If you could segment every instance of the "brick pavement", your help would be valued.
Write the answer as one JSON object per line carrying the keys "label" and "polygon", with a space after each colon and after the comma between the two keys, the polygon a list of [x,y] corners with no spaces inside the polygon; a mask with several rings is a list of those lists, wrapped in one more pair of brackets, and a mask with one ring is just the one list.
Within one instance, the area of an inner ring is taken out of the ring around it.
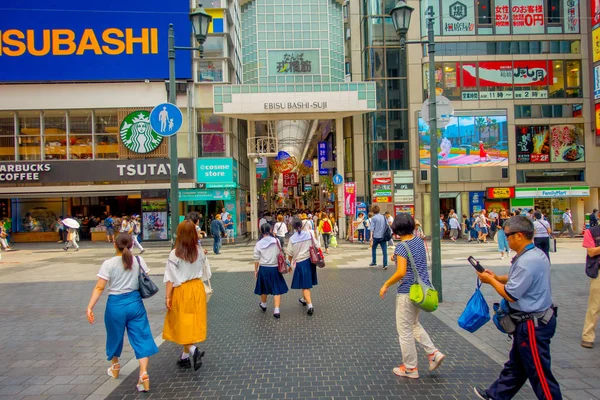
{"label": "brick pavement", "polygon": [[[211,256],[216,293],[209,307],[209,338],[205,345],[207,353],[205,365],[197,374],[177,370],[173,363],[178,351],[171,343],[161,344],[161,352],[151,360],[152,392],[139,398],[173,398],[204,395],[209,398],[258,398],[258,394],[270,397],[382,398],[401,395],[417,398],[472,398],[469,388],[473,383],[488,384],[495,378],[507,356],[510,343],[489,324],[473,335],[459,329],[455,321],[475,287],[472,269],[464,263],[466,256],[473,253],[497,273],[508,269],[508,261],[500,261],[493,245],[443,244],[445,302],[436,313],[422,317],[438,346],[450,356],[440,371],[431,377],[424,371],[419,382],[406,382],[391,375],[391,368],[401,360],[394,324],[393,295],[382,301],[377,297],[379,286],[393,271],[364,268],[370,261],[370,252],[362,245],[342,244],[328,257],[328,267],[322,272],[321,284],[315,291],[316,314],[310,319],[303,314],[295,293],[285,296],[280,322],[259,311],[253,293],[251,245],[224,246],[222,256]],[[0,367],[0,399],[103,399],[115,387],[111,398],[133,398],[135,373],[127,379],[126,372],[135,370],[135,361],[122,371],[123,379],[109,381],[104,353],[105,332],[102,322],[105,296],[96,307],[99,322],[93,326],[88,325],[84,313],[99,265],[112,254],[109,244],[85,244],[79,253],[66,253],[52,245],[18,245],[19,251],[4,253],[0,266],[0,353],[4,362]],[[557,334],[552,345],[554,368],[567,399],[600,399],[600,383],[597,372],[600,365],[597,349],[587,351],[578,346],[587,297],[587,283],[583,275],[584,254],[579,241],[559,241],[559,253],[553,255],[553,290],[555,299],[561,308]],[[160,336],[164,311],[160,295],[146,302],[154,336]],[[169,248],[150,247],[144,255],[158,282]],[[133,357],[127,344],[122,359],[123,365]],[[490,303],[497,298],[485,287],[484,293]],[[531,389],[523,389],[522,398],[532,398]]]}

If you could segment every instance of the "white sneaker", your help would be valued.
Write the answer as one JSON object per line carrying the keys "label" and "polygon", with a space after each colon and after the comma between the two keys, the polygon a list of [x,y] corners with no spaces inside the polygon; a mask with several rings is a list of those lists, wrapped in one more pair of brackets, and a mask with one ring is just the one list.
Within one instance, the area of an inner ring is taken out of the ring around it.
{"label": "white sneaker", "polygon": [[430,372],[435,370],[440,366],[442,362],[445,358],[445,355],[439,351],[435,351],[434,353],[428,356],[429,364],[429,370]]}
{"label": "white sneaker", "polygon": [[502,260],[506,257],[502,255],[501,257],[501,261]]}

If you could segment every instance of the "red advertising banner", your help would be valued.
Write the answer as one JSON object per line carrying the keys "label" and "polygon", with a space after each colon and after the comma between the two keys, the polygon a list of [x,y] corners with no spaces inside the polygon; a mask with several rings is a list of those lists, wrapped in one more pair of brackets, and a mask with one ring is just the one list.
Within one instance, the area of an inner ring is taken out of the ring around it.
{"label": "red advertising banner", "polygon": [[462,87],[477,87],[477,75],[479,75],[479,86],[490,86],[494,87],[513,86],[543,86],[552,81],[552,61],[538,60],[523,61],[493,61],[474,63],[457,63],[457,69],[462,69],[462,73],[458,75],[462,80]]}
{"label": "red advertising banner", "polygon": [[391,185],[392,181],[392,178],[375,178],[375,176],[372,180],[372,184],[375,185]]}
{"label": "red advertising banner", "polygon": [[356,211],[356,182],[346,182],[344,185],[344,209],[345,215],[355,215]]}
{"label": "red advertising banner", "polygon": [[591,2],[590,0],[591,6],[591,14],[590,12],[591,18],[591,23],[592,27],[594,27],[599,24],[600,24],[600,2],[598,2],[594,0],[592,0]]}
{"label": "red advertising banner", "polygon": [[407,213],[414,217],[414,205],[394,205],[394,215],[396,215],[400,213]]}
{"label": "red advertising banner", "polygon": [[284,188],[289,187],[295,187],[297,184],[297,173],[283,173],[283,186]]}

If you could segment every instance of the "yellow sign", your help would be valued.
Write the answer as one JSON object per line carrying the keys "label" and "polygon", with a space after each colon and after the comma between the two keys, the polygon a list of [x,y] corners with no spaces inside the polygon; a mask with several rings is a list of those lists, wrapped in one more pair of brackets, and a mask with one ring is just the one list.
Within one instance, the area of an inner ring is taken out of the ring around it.
{"label": "yellow sign", "polygon": [[600,103],[595,105],[596,126],[596,136],[600,136]]}
{"label": "yellow sign", "polygon": [[600,28],[598,28],[593,30],[592,35],[593,58],[593,62],[597,62],[600,61]]}
{"label": "yellow sign", "polygon": [[510,198],[511,190],[508,188],[494,188],[493,191],[493,198]]}
{"label": "yellow sign", "polygon": [[387,203],[391,202],[391,196],[384,196],[382,197],[374,197],[374,202],[377,203]]}

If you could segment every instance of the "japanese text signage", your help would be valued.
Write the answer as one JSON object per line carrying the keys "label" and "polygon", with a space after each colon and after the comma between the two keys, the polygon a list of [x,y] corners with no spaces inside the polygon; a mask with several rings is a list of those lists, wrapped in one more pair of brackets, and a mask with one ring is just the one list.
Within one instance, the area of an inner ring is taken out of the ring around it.
{"label": "japanese text signage", "polygon": [[550,154],[551,162],[558,162],[562,163],[571,162],[581,162],[585,161],[584,138],[583,124],[574,124],[570,125],[554,125],[550,127],[550,141],[551,147]]}
{"label": "japanese text signage", "polygon": [[272,76],[293,75],[305,75],[320,74],[320,50],[268,50],[268,74]]}
{"label": "japanese text signage", "polygon": [[593,61],[594,63],[600,61],[600,28],[597,28],[592,31],[592,47]]}
{"label": "japanese text signage", "polygon": [[512,22],[513,34],[543,34],[545,29],[545,18],[543,0],[512,0],[511,13],[512,11]]}
{"label": "japanese text signage", "polygon": [[297,173],[283,173],[283,187],[285,188],[289,187],[293,187],[297,185]]}
{"label": "japanese text signage", "polygon": [[[167,39],[169,23],[173,23],[175,27],[176,46],[189,46],[191,27],[189,19],[189,3],[184,1],[138,0],[108,0],[100,2],[83,2],[79,0],[30,0],[26,2],[14,3],[15,7],[3,8],[0,23],[0,69],[2,73],[0,81],[9,82],[50,81],[94,81],[164,79],[168,77],[167,56]],[[176,78],[191,78],[191,52],[182,52],[178,56]]]}
{"label": "japanese text signage", "polygon": [[591,24],[593,28],[597,27],[600,23],[600,2],[599,2],[595,0],[591,0],[590,2],[591,6],[591,14],[590,12],[591,18]]}
{"label": "japanese text signage", "polygon": [[517,163],[521,163],[552,162],[556,163],[583,162],[585,158],[583,134],[583,124],[573,124],[569,125],[516,126]]}
{"label": "japanese text signage", "polygon": [[412,169],[407,171],[393,171],[393,189],[394,203],[399,204],[414,204],[414,181]]}
{"label": "japanese text signage", "polygon": [[548,197],[586,197],[590,195],[588,186],[580,186],[570,187],[565,187],[534,188],[515,188],[515,198],[525,198]]}
{"label": "japanese text signage", "polygon": [[460,63],[457,63],[457,70],[463,70],[459,75],[462,79],[463,87],[477,87],[477,76],[479,76],[479,86],[486,86],[500,87],[505,86],[545,86],[552,81],[552,63],[545,60],[530,60],[528,61],[493,61],[474,63],[463,63],[461,68]]}
{"label": "japanese text signage", "polygon": [[475,35],[475,21],[473,3],[470,3],[470,8],[464,3],[460,1],[456,1],[451,3],[443,8],[442,23],[442,30],[445,35]]}
{"label": "japanese text signage", "polygon": [[323,163],[327,161],[329,161],[329,146],[328,142],[319,142],[318,145],[318,157],[319,175],[326,175],[330,174],[328,169],[323,167]]}
{"label": "japanese text signage", "polygon": [[516,129],[517,139],[516,143],[517,149],[517,163],[527,163],[550,162],[549,130],[549,126],[517,126]]}
{"label": "japanese text signage", "polygon": [[473,213],[477,213],[481,212],[484,207],[484,202],[485,192],[481,191],[477,191],[475,192],[469,192],[469,210],[471,214]]}
{"label": "japanese text signage", "polygon": [[600,99],[600,65],[594,67],[594,99]]}
{"label": "japanese text signage", "polygon": [[564,12],[564,27],[565,33],[579,33],[579,0],[563,0]]}
{"label": "japanese text signage", "polygon": [[595,127],[596,136],[600,136],[600,103],[596,104],[595,105],[595,122],[596,126]]}
{"label": "japanese text signage", "polygon": [[356,182],[346,182],[344,185],[344,211],[345,215],[354,215],[356,212]]}
{"label": "japanese text signage", "polygon": [[498,34],[510,34],[511,29],[510,26],[510,6],[508,0],[496,0],[494,14],[495,18],[494,22],[497,35]]}
{"label": "japanese text signage", "polygon": [[372,172],[372,195],[374,203],[388,203],[392,202],[392,176],[391,171],[385,171],[381,172]]}
{"label": "japanese text signage", "polygon": [[505,199],[514,198],[515,196],[515,188],[513,187],[508,187],[504,188],[487,188],[487,192],[486,195],[487,199]]}

